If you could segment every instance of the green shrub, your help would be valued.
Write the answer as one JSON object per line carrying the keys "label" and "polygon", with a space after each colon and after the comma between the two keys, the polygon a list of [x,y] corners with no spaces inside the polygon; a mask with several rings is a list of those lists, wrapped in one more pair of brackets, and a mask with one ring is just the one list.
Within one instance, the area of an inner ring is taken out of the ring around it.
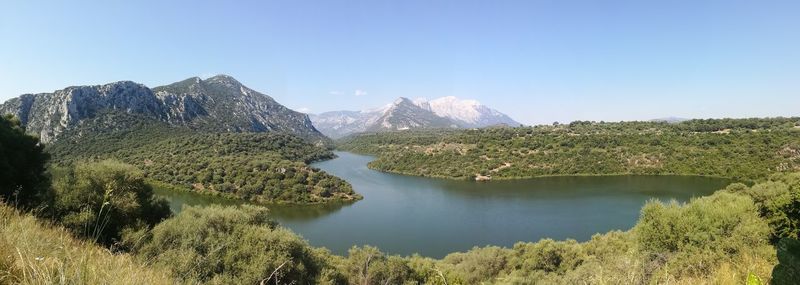
{"label": "green shrub", "polygon": [[800,241],[788,238],[782,238],[777,245],[777,257],[779,261],[779,265],[776,265],[772,273],[772,284],[778,285],[789,284],[795,284],[800,278]]}
{"label": "green shrub", "polygon": [[409,282],[417,283],[415,279],[416,275],[407,263],[405,259],[398,256],[387,256],[378,249],[370,246],[354,247],[348,251],[348,256],[343,266],[343,270],[349,278],[348,279],[350,284],[403,284]]}
{"label": "green shrub", "polygon": [[245,205],[240,207],[223,207],[215,206],[203,208],[187,207],[179,215],[156,226],[135,251],[142,260],[170,268],[179,281],[226,284],[256,284],[262,281],[295,282],[299,284],[314,284],[326,266],[326,262],[302,239],[288,230],[280,227],[268,217],[268,212],[266,208]]}
{"label": "green shrub", "polygon": [[738,183],[730,185],[726,190],[730,192],[743,194],[752,198],[759,209],[759,213],[769,224],[772,230],[771,237],[771,241],[776,242],[782,238],[800,239],[800,173],[791,173],[787,174],[776,174],[771,176],[769,181],[756,184],[751,187]]}
{"label": "green shrub", "polygon": [[113,161],[103,161],[95,163],[80,163],[64,171],[65,173],[55,179],[53,187],[55,194],[55,202],[52,210],[53,218],[77,235],[94,240],[106,245],[119,244],[123,236],[148,229],[171,215],[169,207],[165,200],[154,197],[152,187],[145,183],[142,173],[132,166]]}
{"label": "green shrub", "polygon": [[580,244],[574,240],[560,241],[555,241],[551,239],[544,239],[535,243],[519,243],[514,246],[513,251],[513,258],[510,266],[516,270],[527,271],[543,271],[549,273],[563,273],[574,268],[583,262],[582,257],[585,256]]}
{"label": "green shrub", "polygon": [[772,249],[768,242],[770,230],[766,222],[759,217],[757,208],[749,197],[721,191],[707,197],[696,199],[682,206],[674,201],[666,204],[656,201],[649,202],[643,207],[640,219],[635,228],[635,232],[639,249],[651,266],[650,271],[661,271],[676,275],[693,276],[707,276],[720,264],[749,256],[771,256]]}
{"label": "green shrub", "polygon": [[448,255],[440,262],[443,268],[447,269],[449,278],[459,280],[468,284],[476,284],[482,281],[491,280],[498,276],[502,272],[508,269],[512,251],[508,249],[494,246],[490,246],[481,248],[477,247],[463,253],[452,253]]}

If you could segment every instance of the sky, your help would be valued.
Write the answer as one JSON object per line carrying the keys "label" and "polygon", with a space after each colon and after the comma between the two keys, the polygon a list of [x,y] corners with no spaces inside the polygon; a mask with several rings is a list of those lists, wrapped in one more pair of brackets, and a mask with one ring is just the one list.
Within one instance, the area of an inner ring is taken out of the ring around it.
{"label": "sky", "polygon": [[337,110],[361,110],[382,106],[401,96],[411,98],[452,96],[477,100],[526,124],[589,120],[602,121],[643,120],[672,116],[690,118],[800,116],[800,1],[695,1],[571,1],[567,0],[487,1],[378,1],[303,0],[267,1],[52,1],[22,0],[0,2],[0,102],[25,93],[51,92],[68,86],[101,84],[128,79],[153,87],[196,76],[228,75],[294,109],[314,113]]}

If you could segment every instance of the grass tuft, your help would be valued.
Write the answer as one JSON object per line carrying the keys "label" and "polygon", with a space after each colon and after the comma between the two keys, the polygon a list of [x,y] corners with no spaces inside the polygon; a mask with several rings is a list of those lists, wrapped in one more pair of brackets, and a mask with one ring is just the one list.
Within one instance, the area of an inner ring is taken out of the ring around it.
{"label": "grass tuft", "polygon": [[168,271],[137,264],[131,256],[126,254],[115,254],[104,248],[91,242],[75,239],[63,228],[43,223],[30,215],[20,213],[8,206],[0,203],[0,266],[0,284],[173,284],[174,282]]}

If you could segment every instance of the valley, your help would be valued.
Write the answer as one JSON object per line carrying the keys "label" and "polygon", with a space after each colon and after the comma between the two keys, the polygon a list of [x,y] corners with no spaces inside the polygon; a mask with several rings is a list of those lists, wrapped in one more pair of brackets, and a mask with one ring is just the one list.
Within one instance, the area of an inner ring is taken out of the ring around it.
{"label": "valley", "polygon": [[[178,283],[251,283],[268,273],[256,263],[283,274],[272,278],[336,284],[405,281],[415,283],[533,282],[572,283],[612,263],[610,271],[590,277],[612,283],[625,279],[641,283],[678,279],[691,283],[697,280],[722,280],[730,270],[746,270],[758,277],[786,278],[768,271],[784,256],[772,250],[798,237],[800,118],[768,118],[630,122],[577,121],[567,124],[510,127],[511,119],[476,102],[454,98],[412,101],[404,98],[374,113],[333,113],[333,123],[349,122],[335,142],[318,131],[312,122],[321,119],[296,112],[222,74],[205,80],[194,78],[152,89],[130,82],[68,88],[51,93],[24,95],[2,104],[2,144],[10,147],[5,163],[23,163],[6,170],[12,189],[24,189],[2,194],[20,208],[39,207],[37,218],[52,221],[54,228],[35,226],[28,235],[64,231],[152,265],[153,272],[129,277],[160,281],[168,271]],[[0,217],[14,224],[31,223],[29,217],[0,204]],[[698,243],[684,241],[681,232],[721,235]],[[43,245],[16,240],[12,242],[33,255]],[[14,260],[5,274],[26,280]],[[92,255],[85,265],[108,271],[97,263],[108,257]],[[711,258],[697,252],[697,248],[719,248]],[[749,262],[732,265],[731,261],[744,258]],[[0,255],[9,247],[0,241]],[[698,269],[696,260],[710,260]],[[184,267],[198,259],[201,264]],[[207,251],[209,245],[222,251]]]}
{"label": "valley", "polygon": [[800,41],[800,1],[449,1],[148,1],[4,1],[0,7],[0,223],[0,285],[228,285],[662,285],[796,285],[800,280]]}

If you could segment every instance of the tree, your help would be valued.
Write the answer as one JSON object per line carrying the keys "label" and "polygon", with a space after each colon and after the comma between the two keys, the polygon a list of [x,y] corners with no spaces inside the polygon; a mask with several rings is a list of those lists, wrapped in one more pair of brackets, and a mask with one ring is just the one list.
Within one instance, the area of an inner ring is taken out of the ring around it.
{"label": "tree", "polygon": [[37,206],[48,197],[48,178],[45,171],[49,157],[44,151],[37,137],[26,135],[19,121],[12,116],[0,117],[0,200],[5,200],[10,204],[25,208]]}

